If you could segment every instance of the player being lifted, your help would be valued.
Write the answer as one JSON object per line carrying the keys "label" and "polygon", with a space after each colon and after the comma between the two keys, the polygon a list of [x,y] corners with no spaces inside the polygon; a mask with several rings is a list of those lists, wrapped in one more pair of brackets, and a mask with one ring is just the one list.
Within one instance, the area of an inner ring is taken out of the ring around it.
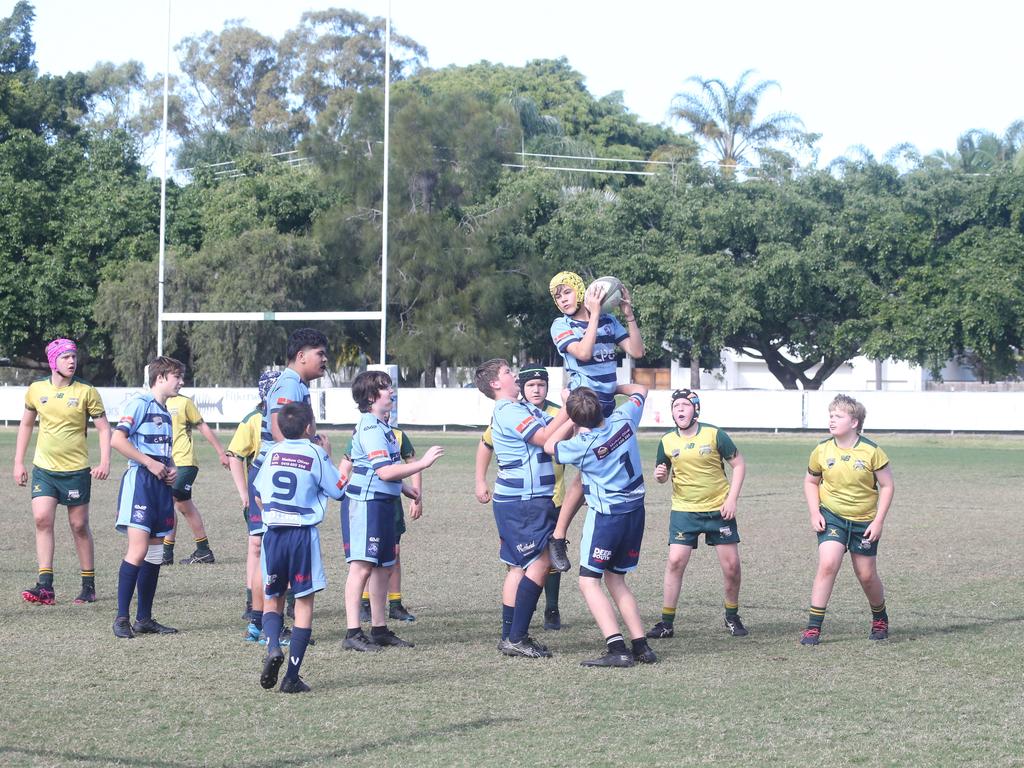
{"label": "player being lifted", "polygon": [[[607,419],[615,407],[615,393],[626,394],[617,384],[616,352],[618,346],[633,358],[644,357],[645,348],[635,316],[629,291],[623,286],[620,306],[626,323],[624,327],[615,316],[601,312],[604,289],[597,284],[588,291],[578,273],[563,271],[550,280],[549,291],[562,315],[554,320],[551,326],[551,337],[563,360],[567,386],[570,392],[583,385],[592,389],[598,398],[603,416]],[[583,489],[578,479],[567,490],[549,545],[552,566],[561,571],[566,571],[571,567],[567,554],[566,532],[583,499]]]}

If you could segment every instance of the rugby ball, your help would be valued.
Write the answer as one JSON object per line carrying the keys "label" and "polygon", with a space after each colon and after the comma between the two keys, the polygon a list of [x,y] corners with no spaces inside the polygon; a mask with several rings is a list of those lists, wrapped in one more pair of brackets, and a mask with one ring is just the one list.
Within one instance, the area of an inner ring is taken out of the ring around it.
{"label": "rugby ball", "polygon": [[623,287],[621,282],[618,278],[611,276],[605,276],[597,279],[588,287],[588,291],[596,286],[602,285],[606,287],[601,309],[603,313],[609,313],[613,310],[619,307],[622,297],[622,291]]}

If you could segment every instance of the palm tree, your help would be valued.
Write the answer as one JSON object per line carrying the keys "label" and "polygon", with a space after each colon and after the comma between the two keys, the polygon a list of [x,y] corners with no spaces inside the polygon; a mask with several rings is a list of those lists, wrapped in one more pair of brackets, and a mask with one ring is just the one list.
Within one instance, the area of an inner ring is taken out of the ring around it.
{"label": "palm tree", "polygon": [[716,78],[706,80],[698,76],[689,77],[685,82],[694,84],[696,89],[676,94],[670,114],[673,118],[684,121],[690,125],[696,137],[709,145],[724,173],[731,175],[737,167],[751,165],[748,155],[781,140],[797,141],[803,137],[803,122],[795,115],[785,112],[778,112],[758,120],[756,114],[760,100],[767,89],[779,86],[774,80],[761,81],[748,86],[747,81],[755,70],[747,70],[741,74],[735,84],[731,86]]}

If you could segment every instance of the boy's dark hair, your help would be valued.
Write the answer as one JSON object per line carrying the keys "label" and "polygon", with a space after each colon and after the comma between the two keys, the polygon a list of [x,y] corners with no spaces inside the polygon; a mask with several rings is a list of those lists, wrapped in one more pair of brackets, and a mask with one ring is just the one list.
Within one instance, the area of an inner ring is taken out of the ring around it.
{"label": "boy's dark hair", "polygon": [[357,376],[352,384],[352,395],[361,413],[368,413],[374,401],[378,399],[381,391],[394,385],[391,377],[383,371],[364,371]]}
{"label": "boy's dark hair", "polygon": [[490,384],[497,379],[501,368],[509,365],[508,361],[500,358],[497,358],[486,361],[477,367],[474,376],[474,382],[479,391],[492,400],[495,399],[495,394]]}
{"label": "boy's dark hair", "polygon": [[177,372],[183,376],[185,371],[185,367],[183,363],[173,358],[166,356],[159,356],[152,359],[148,364],[148,383],[151,388],[155,384],[158,376],[166,376],[172,373]]}
{"label": "boy's dark hair", "polygon": [[288,362],[292,362],[303,349],[324,347],[326,349],[328,345],[327,337],[321,332],[310,328],[304,328],[294,331],[289,337],[286,352]]}
{"label": "boy's dark hair", "polygon": [[298,439],[304,436],[308,426],[313,422],[313,413],[309,404],[302,402],[289,402],[278,413],[278,426],[285,439]]}
{"label": "boy's dark hair", "polygon": [[567,399],[565,406],[570,419],[580,427],[591,429],[600,425],[603,420],[602,407],[596,393],[588,387],[579,387],[571,393]]}

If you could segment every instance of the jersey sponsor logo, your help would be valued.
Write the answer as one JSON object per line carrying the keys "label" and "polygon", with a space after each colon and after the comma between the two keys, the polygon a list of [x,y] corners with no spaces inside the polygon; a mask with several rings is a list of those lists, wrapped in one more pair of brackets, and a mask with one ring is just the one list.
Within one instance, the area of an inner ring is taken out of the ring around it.
{"label": "jersey sponsor logo", "polygon": [[47,403],[48,402],[48,398],[47,396],[44,396],[40,397],[40,404],[42,405]]}
{"label": "jersey sponsor logo", "polygon": [[163,425],[163,421],[162,416],[158,415],[154,415],[152,419],[152,423],[157,427],[161,427]]}
{"label": "jersey sponsor logo", "polygon": [[277,406],[278,405],[284,405],[289,403],[292,402],[289,398],[285,397],[278,397],[276,401]]}
{"label": "jersey sponsor logo", "polygon": [[79,398],[69,398],[67,402],[67,406],[73,408],[79,405]]}
{"label": "jersey sponsor logo", "polygon": [[271,466],[277,466],[308,471],[312,470],[313,462],[313,458],[299,454],[283,453],[274,453],[271,458]]}
{"label": "jersey sponsor logo", "polygon": [[368,454],[367,458],[371,460],[378,458],[385,457],[390,457],[390,454],[388,450],[380,449],[382,450],[378,450],[372,451]]}
{"label": "jersey sponsor logo", "polygon": [[576,335],[573,330],[565,330],[557,335],[554,340],[556,344],[560,341],[568,337]]}
{"label": "jersey sponsor logo", "polygon": [[63,399],[64,395],[64,394],[62,391],[60,394],[59,392],[56,396],[57,399]]}
{"label": "jersey sponsor logo", "polygon": [[871,542],[867,539],[866,538],[861,540],[860,544],[860,548],[863,549],[870,549],[871,545]]}
{"label": "jersey sponsor logo", "polygon": [[672,450],[671,455],[674,459],[679,457],[681,452],[678,448],[676,448]]}
{"label": "jersey sponsor logo", "polygon": [[591,559],[596,562],[605,562],[609,560],[612,554],[611,550],[598,547],[594,547],[591,555]]}
{"label": "jersey sponsor logo", "polygon": [[835,527],[830,527],[826,535],[829,537],[841,538],[839,531]]}
{"label": "jersey sponsor logo", "polygon": [[826,464],[827,468],[831,469],[835,464],[835,459],[830,457],[826,460]]}
{"label": "jersey sponsor logo", "polygon": [[310,581],[311,577],[309,574],[304,574],[301,573],[293,575],[293,579],[298,583],[304,583]]}
{"label": "jersey sponsor logo", "polygon": [[698,450],[698,455],[709,455],[712,453],[712,449],[710,445],[702,445]]}
{"label": "jersey sponsor logo", "polygon": [[605,458],[613,451],[624,444],[628,439],[634,435],[634,430],[630,424],[626,424],[616,432],[603,444],[595,447],[594,452],[597,458],[601,460]]}
{"label": "jersey sponsor logo", "polygon": [[851,455],[847,454],[848,455],[843,455],[841,456],[841,460],[845,462],[849,462],[851,459]]}
{"label": "jersey sponsor logo", "polygon": [[130,426],[134,424],[134,418],[127,415],[125,415],[120,417],[118,424],[122,424]]}
{"label": "jersey sponsor logo", "polygon": [[517,544],[515,548],[520,554],[524,554],[533,551],[537,547],[535,540],[528,543],[523,543]]}
{"label": "jersey sponsor logo", "polygon": [[79,499],[81,495],[79,489],[68,489],[68,499]]}
{"label": "jersey sponsor logo", "polygon": [[685,450],[691,450],[696,446],[695,442],[691,442],[687,444],[686,443]]}
{"label": "jersey sponsor logo", "polygon": [[853,468],[854,470],[858,470],[862,471],[866,469],[866,465],[864,461],[859,459],[854,461]]}
{"label": "jersey sponsor logo", "polygon": [[732,535],[733,531],[731,526],[723,526],[719,528],[719,535],[727,537]]}
{"label": "jersey sponsor logo", "polygon": [[534,417],[531,415],[526,418],[519,424],[515,428],[516,432],[521,434],[535,421]]}

